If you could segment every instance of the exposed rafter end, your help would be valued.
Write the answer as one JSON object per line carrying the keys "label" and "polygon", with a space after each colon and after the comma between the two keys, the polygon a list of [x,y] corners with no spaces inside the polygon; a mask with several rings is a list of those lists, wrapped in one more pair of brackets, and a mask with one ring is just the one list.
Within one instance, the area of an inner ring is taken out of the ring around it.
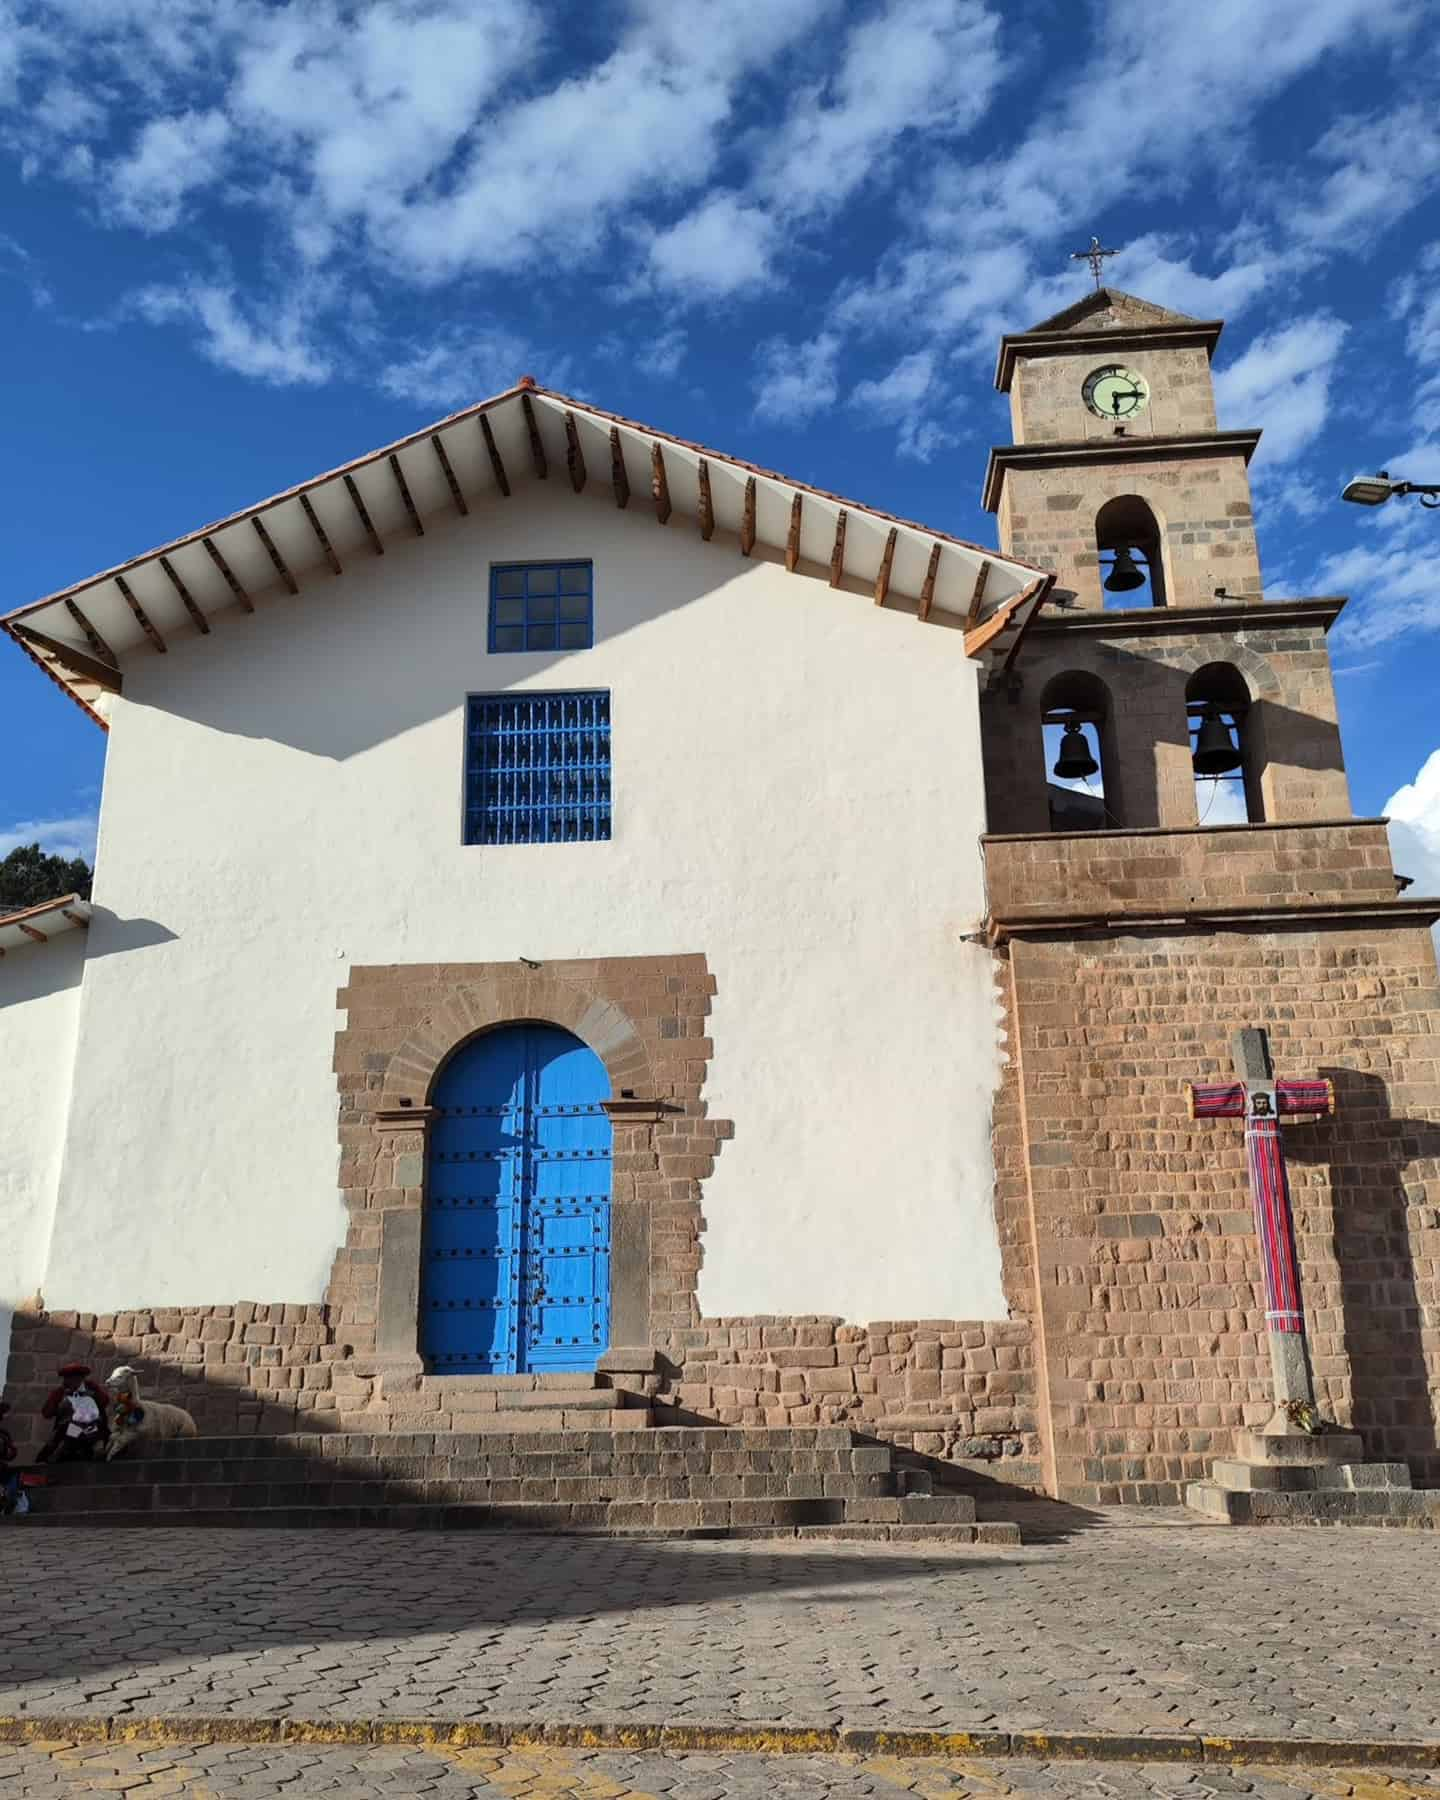
{"label": "exposed rafter end", "polygon": [[672,510],[665,460],[661,445],[656,441],[651,445],[652,493],[656,507],[657,522],[662,525],[668,523]]}
{"label": "exposed rafter end", "polygon": [[368,510],[353,478],[347,474],[343,478],[353,506],[370,542],[372,549],[377,556],[384,554],[384,545],[373,523]]}
{"label": "exposed rafter end", "polygon": [[1016,640],[1010,651],[1004,666],[1007,671],[1013,662],[1030,622],[1043,604],[1055,580],[1054,575],[1044,575],[1037,578],[999,606],[987,621],[965,634],[964,645],[967,656],[977,656],[1007,628],[1016,614],[1029,602],[1034,602],[1029,613],[1022,618]]}
{"label": "exposed rafter end", "polygon": [[29,924],[17,921],[18,929],[33,941],[44,943],[49,941],[47,935]]}
{"label": "exposed rafter end", "polygon": [[834,540],[831,556],[829,585],[833,588],[839,587],[844,575],[844,557],[848,515],[847,511],[842,508],[838,513]]}
{"label": "exposed rafter end", "polygon": [[567,466],[573,490],[578,494],[586,486],[587,470],[582,447],[579,440],[578,429],[573,412],[567,410],[564,414],[564,422],[567,444]]}
{"label": "exposed rafter end", "polygon": [[236,600],[247,613],[254,614],[255,607],[247,592],[236,577],[220,551],[208,535],[201,538],[202,544]]}
{"label": "exposed rafter end", "polygon": [[187,586],[175,570],[166,556],[161,555],[158,559],[160,567],[176,591],[192,620],[200,632],[206,635],[210,634],[211,628],[209,621],[195,601]]}
{"label": "exposed rafter end", "polygon": [[119,660],[113,649],[101,635],[75,601],[67,598],[65,605],[70,615],[80,627],[95,657],[102,662],[118,667]]}
{"label": "exposed rafter end", "polygon": [[548,479],[548,463],[532,400],[529,391],[521,393],[521,402],[529,438],[535,474],[540,479]]}
{"label": "exposed rafter end", "polygon": [[708,542],[713,535],[715,524],[709,466],[708,461],[702,457],[698,464],[699,504],[699,520],[702,539]]}
{"label": "exposed rafter end", "polygon": [[928,620],[933,606],[934,593],[938,572],[942,548],[940,541],[934,541],[921,590],[918,617],[922,622]]}
{"label": "exposed rafter end", "polygon": [[300,590],[298,583],[280,553],[259,515],[252,517],[251,522],[277,573],[292,596],[298,596]]}
{"label": "exposed rafter end", "polygon": [[431,441],[458,513],[462,516],[468,516],[468,506],[442,441],[438,433],[431,435]]}
{"label": "exposed rafter end", "polygon": [[798,490],[792,497],[790,520],[785,551],[785,565],[787,572],[794,572],[799,562],[800,537],[803,511],[803,496]]}
{"label": "exposed rafter end", "polygon": [[756,522],[757,482],[755,476],[749,476],[745,484],[740,535],[740,547],[742,555],[749,557],[756,541]]}
{"label": "exposed rafter end", "polygon": [[616,506],[623,511],[628,505],[631,491],[618,427],[612,426],[609,431],[609,439],[611,462],[611,476]]}
{"label": "exposed rafter end", "polygon": [[889,590],[893,561],[898,539],[898,528],[892,527],[888,532],[882,557],[874,588],[874,604],[884,607]]}
{"label": "exposed rafter end", "polygon": [[984,595],[991,567],[990,560],[981,560],[976,576],[966,619],[966,630],[972,629],[978,623],[983,605]]}
{"label": "exposed rafter end", "polygon": [[89,930],[90,921],[88,917],[77,913],[67,908],[62,908],[61,916],[67,920],[71,925],[79,929]]}
{"label": "exposed rafter end", "polygon": [[105,691],[117,694],[122,693],[122,677],[118,668],[109,662],[89,656],[84,651],[17,621],[9,630],[35,657],[42,651],[73,674],[91,682]]}
{"label": "exposed rafter end", "polygon": [[503,496],[508,498],[512,495],[507,472],[499,451],[488,416],[482,412],[479,422],[482,435],[497,484]]}
{"label": "exposed rafter end", "polygon": [[397,455],[392,452],[387,458],[407,513],[417,536],[424,536],[424,528]]}
{"label": "exposed rafter end", "polygon": [[115,584],[133,615],[157,652],[163,654],[167,652],[167,644],[146,613],[123,576],[115,575]]}
{"label": "exposed rafter end", "polygon": [[342,575],[342,567],[326,532],[317,515],[308,495],[301,494],[300,503],[330,569],[335,576]]}

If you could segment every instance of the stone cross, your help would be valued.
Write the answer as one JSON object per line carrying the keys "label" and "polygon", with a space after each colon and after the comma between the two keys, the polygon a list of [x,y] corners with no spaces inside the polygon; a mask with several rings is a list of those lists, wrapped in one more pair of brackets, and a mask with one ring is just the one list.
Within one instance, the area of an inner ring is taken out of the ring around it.
{"label": "stone cross", "polygon": [[1297,1435],[1303,1430],[1286,1408],[1315,1403],[1306,1348],[1304,1319],[1294,1225],[1285,1161],[1277,1124],[1281,1116],[1335,1112],[1334,1084],[1325,1079],[1276,1081],[1265,1030],[1248,1027],[1233,1034],[1232,1051],[1237,1081],[1225,1084],[1186,1084],[1191,1119],[1243,1117],[1252,1201],[1262,1256],[1275,1407],[1265,1435]]}
{"label": "stone cross", "polygon": [[1116,255],[1119,251],[1102,247],[1098,237],[1093,236],[1087,249],[1071,253],[1071,260],[1085,260],[1089,262],[1097,291],[1102,287],[1103,260]]}

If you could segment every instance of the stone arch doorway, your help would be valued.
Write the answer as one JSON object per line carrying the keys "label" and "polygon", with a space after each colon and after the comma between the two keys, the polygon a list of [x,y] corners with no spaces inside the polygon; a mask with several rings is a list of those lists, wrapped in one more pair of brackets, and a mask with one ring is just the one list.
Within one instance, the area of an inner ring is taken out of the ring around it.
{"label": "stone arch doorway", "polygon": [[552,1023],[524,1022],[505,1025],[468,1039],[441,1066],[430,1096],[420,1288],[420,1351],[433,1374],[591,1371],[609,1344],[612,1128],[606,1105],[611,1095],[610,1077],[601,1058],[579,1038]]}

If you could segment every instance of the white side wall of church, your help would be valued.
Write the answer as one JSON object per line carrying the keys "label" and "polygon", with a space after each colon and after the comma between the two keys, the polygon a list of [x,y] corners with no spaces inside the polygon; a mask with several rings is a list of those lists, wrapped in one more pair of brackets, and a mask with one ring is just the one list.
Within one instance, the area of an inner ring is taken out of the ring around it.
{"label": "white side wall of church", "polygon": [[[1003,1316],[988,1123],[1000,1054],[989,952],[961,941],[983,915],[977,680],[957,632],[920,623],[717,538],[708,545],[678,516],[663,530],[637,499],[628,513],[553,481],[467,519],[428,522],[425,538],[308,579],[302,594],[217,620],[213,636],[131,658],[112,722],[86,1002],[47,1300],[60,1309],[319,1299],[345,1225],[336,1190],[335,995],[351,964],[705,953],[717,982],[708,1104],[736,1129],[705,1189],[704,1312],[823,1312],[851,1318]],[[605,845],[478,848],[460,842],[465,693],[607,687],[613,695],[614,840]],[[489,656],[485,647],[490,562],[573,557],[594,559],[598,641],[584,653]]]}
{"label": "white side wall of church", "polygon": [[0,1126],[0,1383],[3,1387],[14,1312],[42,1288],[51,1240],[73,1066],[86,934],[74,929],[57,935],[48,942],[11,951],[0,963],[0,1065],[5,1085],[3,1122]]}

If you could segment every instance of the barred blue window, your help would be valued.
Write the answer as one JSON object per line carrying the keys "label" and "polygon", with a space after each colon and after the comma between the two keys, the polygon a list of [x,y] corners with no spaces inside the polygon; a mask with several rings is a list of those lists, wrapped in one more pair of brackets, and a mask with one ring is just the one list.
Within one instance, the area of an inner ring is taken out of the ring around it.
{"label": "barred blue window", "polygon": [[489,625],[490,652],[549,651],[587,648],[593,646],[593,568],[590,561],[492,565]]}
{"label": "barred blue window", "polygon": [[470,696],[467,702],[464,841],[468,844],[517,844],[602,841],[611,837],[610,693],[606,690]]}

